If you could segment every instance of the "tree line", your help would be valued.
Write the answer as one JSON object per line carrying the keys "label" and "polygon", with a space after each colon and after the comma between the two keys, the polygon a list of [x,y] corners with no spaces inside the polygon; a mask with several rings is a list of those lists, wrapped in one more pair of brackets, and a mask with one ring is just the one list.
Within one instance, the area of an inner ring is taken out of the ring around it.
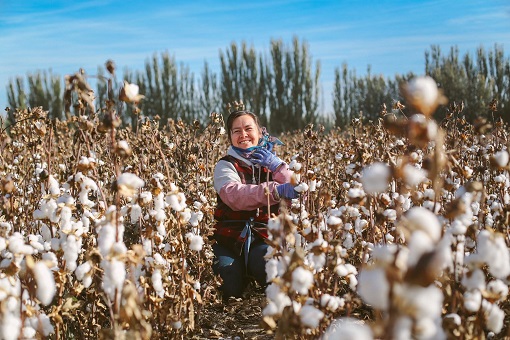
{"label": "tree line", "polygon": [[[135,124],[140,115],[152,118],[158,116],[163,124],[170,119],[176,120],[205,122],[212,111],[226,114],[226,105],[242,98],[247,108],[259,114],[263,125],[267,125],[273,133],[302,129],[309,123],[343,127],[355,117],[371,120],[376,120],[384,109],[392,110],[401,100],[399,86],[415,75],[411,72],[388,77],[372,74],[370,65],[364,75],[358,76],[355,69],[350,69],[346,63],[336,69],[332,94],[321,94],[320,78],[321,68],[320,61],[313,61],[307,43],[295,37],[289,45],[280,40],[271,40],[268,55],[263,55],[245,43],[233,43],[225,50],[219,52],[220,68],[218,72],[212,71],[207,60],[198,78],[187,66],[178,62],[167,52],[154,55],[146,61],[144,70],[124,70],[123,80],[139,85],[140,91],[146,97],[138,104],[139,112],[126,105],[119,112],[125,124]],[[489,105],[497,105],[497,111],[490,111],[506,121],[510,120],[510,62],[502,47],[497,45],[487,51],[480,46],[473,57],[469,52],[461,56],[455,45],[445,55],[438,46],[433,45],[425,54],[424,74],[434,78],[451,103],[462,104],[465,119],[471,120],[481,115],[487,115]],[[11,108],[23,108],[40,106],[49,111],[50,118],[66,119],[77,112],[72,104],[69,111],[64,109],[74,98],[63,98],[64,88],[62,78],[50,72],[29,73],[25,78],[18,76],[7,84],[7,97]],[[98,66],[97,74],[92,77],[97,78],[96,109],[104,106],[108,98],[107,80],[112,76],[106,70],[108,65]],[[333,112],[320,112],[321,95],[332,95]],[[109,79],[115,88],[122,86],[114,79]],[[438,115],[445,115],[448,107],[439,110]],[[399,112],[406,113],[401,105]]]}

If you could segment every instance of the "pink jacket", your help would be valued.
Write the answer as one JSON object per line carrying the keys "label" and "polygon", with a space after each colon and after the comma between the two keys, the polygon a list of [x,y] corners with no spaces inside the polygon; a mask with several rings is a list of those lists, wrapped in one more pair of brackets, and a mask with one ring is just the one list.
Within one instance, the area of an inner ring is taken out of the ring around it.
{"label": "pink jacket", "polygon": [[[223,202],[229,206],[233,211],[249,210],[253,210],[267,205],[267,197],[265,194],[265,188],[268,187],[271,194],[269,197],[269,204],[273,205],[280,202],[280,198],[276,189],[277,184],[289,183],[293,172],[288,167],[286,163],[282,164],[272,175],[274,181],[266,182],[262,179],[260,184],[256,185],[252,184],[242,184],[239,176],[233,164],[224,160],[220,160],[216,165],[214,171],[214,187]],[[256,166],[246,159],[237,154],[230,146],[226,153],[239,160],[252,167]]]}

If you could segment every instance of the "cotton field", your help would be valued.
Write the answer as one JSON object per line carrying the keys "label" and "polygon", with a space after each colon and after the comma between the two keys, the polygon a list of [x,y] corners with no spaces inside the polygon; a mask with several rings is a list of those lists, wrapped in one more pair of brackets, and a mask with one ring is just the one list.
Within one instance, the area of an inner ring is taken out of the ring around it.
{"label": "cotton field", "polygon": [[[406,117],[398,108],[381,112],[378,121],[365,122],[355,117],[346,129],[328,131],[313,126],[280,136],[285,145],[277,150],[279,157],[287,161],[294,172],[293,183],[301,194],[269,221],[269,248],[266,267],[268,282],[260,323],[274,338],[383,339],[468,339],[510,337],[508,292],[510,275],[510,195],[508,127],[487,109],[474,124],[464,121],[462,107],[448,103],[430,78],[416,78],[403,88],[403,94],[415,113]],[[227,144],[222,116],[212,112],[207,126],[140,118],[139,126],[123,129],[112,108],[101,113],[79,115],[68,121],[50,121],[42,108],[15,111],[16,124],[2,130],[0,162],[0,339],[74,338],[186,338],[197,334],[199,312],[221,298],[218,288],[221,280],[212,273],[211,239],[216,196],[212,184],[212,171],[217,160],[224,154]],[[131,84],[126,84],[122,99],[143,98]],[[447,118],[437,122],[433,116],[440,106],[447,108]]]}

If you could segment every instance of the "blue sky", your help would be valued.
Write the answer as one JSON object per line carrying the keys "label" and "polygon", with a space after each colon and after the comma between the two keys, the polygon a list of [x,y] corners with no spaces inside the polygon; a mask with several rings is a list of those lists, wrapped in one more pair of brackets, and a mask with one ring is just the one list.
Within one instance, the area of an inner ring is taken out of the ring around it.
{"label": "blue sky", "polygon": [[424,71],[424,53],[432,45],[439,45],[445,54],[454,45],[458,46],[461,53],[474,53],[479,46],[492,50],[495,43],[503,47],[508,57],[510,49],[510,4],[509,0],[419,1],[406,0],[324,1],[275,0],[247,1],[118,1],[100,0],[94,1],[0,0],[0,109],[7,107],[6,86],[10,79],[39,71],[50,71],[59,75],[71,74],[82,68],[89,74],[96,74],[97,67],[109,59],[113,59],[119,69],[142,70],[146,61],[156,53],[169,52],[177,62],[189,66],[198,78],[206,60],[214,71],[219,72],[219,51],[227,49],[232,42],[245,42],[262,53],[268,53],[271,39],[282,39],[289,46],[294,36],[308,43],[313,61],[320,61],[324,109],[330,110],[334,69],[346,63],[360,75],[364,75],[369,64],[373,73],[391,77],[411,71],[422,75]]}

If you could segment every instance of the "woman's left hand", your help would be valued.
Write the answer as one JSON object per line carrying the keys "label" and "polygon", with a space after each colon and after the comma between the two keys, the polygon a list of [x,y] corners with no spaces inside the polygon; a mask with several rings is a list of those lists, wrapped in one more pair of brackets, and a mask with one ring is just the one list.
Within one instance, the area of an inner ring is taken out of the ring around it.
{"label": "woman's left hand", "polygon": [[262,148],[257,150],[251,155],[250,159],[252,163],[257,164],[261,166],[266,167],[271,171],[274,172],[283,162],[282,160],[268,150],[264,148]]}

